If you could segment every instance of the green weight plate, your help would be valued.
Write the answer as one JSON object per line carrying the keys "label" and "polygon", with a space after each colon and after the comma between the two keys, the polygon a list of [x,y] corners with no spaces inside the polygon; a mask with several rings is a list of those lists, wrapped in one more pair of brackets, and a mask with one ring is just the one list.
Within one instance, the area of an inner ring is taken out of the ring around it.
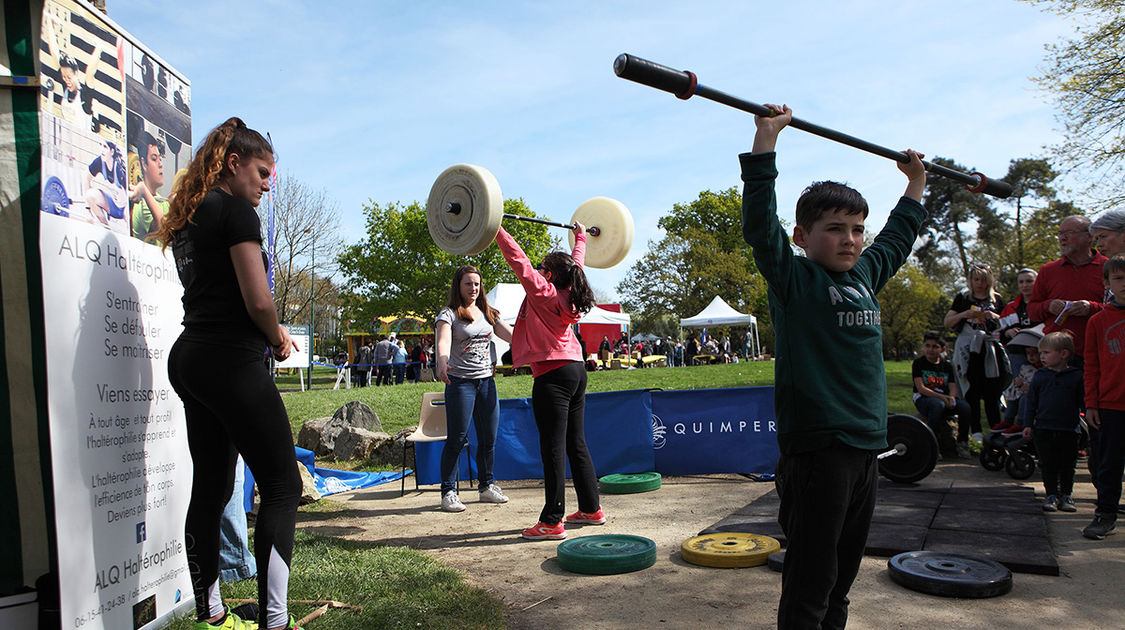
{"label": "green weight plate", "polygon": [[637,571],[653,565],[656,559],[656,546],[653,540],[639,536],[619,534],[609,534],[578,537],[567,540],[557,547],[557,556],[560,568],[577,573],[599,575],[609,575]]}
{"label": "green weight plate", "polygon": [[607,494],[624,494],[645,492],[661,488],[661,474],[654,472],[632,474],[612,474],[604,476],[599,479],[599,487],[601,492]]}

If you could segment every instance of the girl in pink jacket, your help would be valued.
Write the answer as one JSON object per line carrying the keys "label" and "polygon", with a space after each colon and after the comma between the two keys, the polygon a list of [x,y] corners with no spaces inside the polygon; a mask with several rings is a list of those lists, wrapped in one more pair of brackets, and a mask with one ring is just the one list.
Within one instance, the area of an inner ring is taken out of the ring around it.
{"label": "girl in pink jacket", "polygon": [[565,511],[565,467],[568,459],[578,500],[578,511],[565,517],[567,523],[601,525],[607,520],[600,506],[597,476],[585,441],[584,420],[586,373],[580,347],[571,327],[596,303],[583,271],[586,242],[585,227],[579,223],[575,227],[575,246],[571,255],[558,251],[548,254],[539,265],[533,265],[513,238],[501,226],[495,238],[499,248],[518,278],[526,293],[515,324],[511,342],[514,365],[529,364],[533,373],[532,405],[539,436],[544,475],[545,503],[537,524],[523,531],[521,537],[531,540],[561,540],[567,536],[563,522]]}

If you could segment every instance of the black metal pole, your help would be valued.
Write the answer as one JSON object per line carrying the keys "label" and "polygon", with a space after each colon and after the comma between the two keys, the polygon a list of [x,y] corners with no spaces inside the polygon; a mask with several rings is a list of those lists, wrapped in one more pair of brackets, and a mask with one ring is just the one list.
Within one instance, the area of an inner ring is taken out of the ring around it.
{"label": "black metal pole", "polygon": [[[763,105],[748,101],[699,84],[694,73],[676,70],[629,54],[621,54],[614,60],[614,71],[617,76],[671,93],[683,100],[697,94],[702,97],[759,116],[774,116],[774,111]],[[794,117],[789,126],[883,157],[907,164],[910,159],[905,153],[884,147],[850,135]],[[980,173],[967,173],[922,160],[926,170],[964,184],[973,192],[980,192],[999,198],[1007,198],[1013,190],[1006,182],[990,179]]]}
{"label": "black metal pole", "polygon": [[[575,226],[572,224],[561,223],[537,218],[505,213],[502,218],[531,222],[545,225],[559,227],[573,230]],[[586,231],[594,236],[598,236],[601,230],[596,226],[586,227]]]}

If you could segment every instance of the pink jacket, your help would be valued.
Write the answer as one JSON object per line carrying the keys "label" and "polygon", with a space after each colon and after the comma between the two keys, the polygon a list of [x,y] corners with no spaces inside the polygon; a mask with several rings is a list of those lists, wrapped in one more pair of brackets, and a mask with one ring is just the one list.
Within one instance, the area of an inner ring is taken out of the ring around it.
{"label": "pink jacket", "polygon": [[[581,349],[571,327],[582,315],[570,309],[567,291],[560,291],[539,273],[518,244],[501,226],[495,239],[503,255],[515,273],[526,293],[514,326],[511,345],[514,365],[523,365],[546,361],[582,361]],[[578,234],[572,256],[578,265],[583,267],[586,242],[586,234]]]}

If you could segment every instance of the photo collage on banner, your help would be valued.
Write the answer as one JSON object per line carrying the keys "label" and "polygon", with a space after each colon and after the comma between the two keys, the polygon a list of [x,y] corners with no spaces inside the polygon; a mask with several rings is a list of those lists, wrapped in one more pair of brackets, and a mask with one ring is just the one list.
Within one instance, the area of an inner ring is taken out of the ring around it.
{"label": "photo collage on banner", "polygon": [[183,530],[191,483],[191,465],[185,438],[183,408],[167,377],[167,355],[182,328],[182,290],[171,254],[151,239],[163,220],[177,173],[186,168],[191,158],[190,83],[149,50],[82,0],[44,0],[40,49],[40,135],[42,154],[42,203],[39,215],[50,438],[62,627],[87,629],[154,628],[193,602]]}
{"label": "photo collage on banner", "polygon": [[43,212],[69,217],[150,242],[167,207],[176,177],[185,171],[191,157],[190,86],[148,51],[133,45],[76,2],[50,0],[45,3],[41,47],[41,125],[43,140]]}

